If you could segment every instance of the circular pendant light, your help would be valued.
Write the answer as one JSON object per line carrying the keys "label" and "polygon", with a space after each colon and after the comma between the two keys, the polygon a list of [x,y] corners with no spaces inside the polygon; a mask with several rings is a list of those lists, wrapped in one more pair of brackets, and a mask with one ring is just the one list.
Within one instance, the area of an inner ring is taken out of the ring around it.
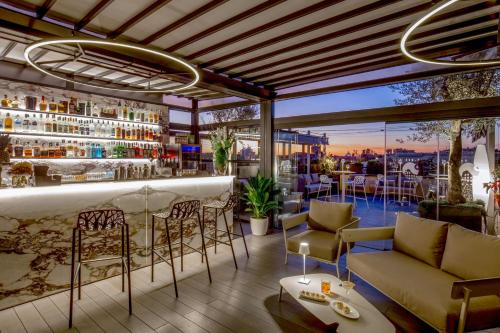
{"label": "circular pendant light", "polygon": [[401,39],[400,44],[400,48],[403,53],[408,57],[416,61],[431,64],[453,66],[487,66],[491,65],[500,64],[500,59],[479,61],[459,61],[437,60],[420,57],[416,55],[407,49],[407,42],[411,35],[417,28],[421,26],[433,16],[442,11],[453,4],[461,0],[447,0],[435,6],[426,14],[421,18],[414,23],[409,26],[405,31]]}
{"label": "circular pendant light", "polygon": [[[82,85],[99,89],[105,89],[117,91],[128,92],[157,93],[162,93],[175,92],[183,90],[193,86],[199,81],[199,74],[195,67],[183,60],[162,51],[149,48],[137,44],[120,42],[111,40],[74,37],[68,38],[57,38],[45,39],[32,43],[25,48],[24,57],[29,64],[39,71],[47,75],[66,81]],[[65,75],[48,70],[35,62],[30,56],[34,50],[47,46],[64,45],[66,44],[76,44],[80,47],[82,45],[92,45],[97,47],[119,49],[131,52],[142,52],[159,60],[168,62],[172,62],[181,67],[188,73],[192,74],[192,80],[188,83],[168,89],[134,89],[111,87],[104,85],[98,85],[69,78]]]}

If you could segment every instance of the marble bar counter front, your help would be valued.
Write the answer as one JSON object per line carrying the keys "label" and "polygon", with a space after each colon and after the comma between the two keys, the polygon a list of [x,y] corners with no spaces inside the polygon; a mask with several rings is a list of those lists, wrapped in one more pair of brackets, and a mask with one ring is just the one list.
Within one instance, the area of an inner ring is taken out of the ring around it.
{"label": "marble bar counter front", "polygon": [[[175,202],[193,199],[200,199],[202,203],[213,200],[223,200],[233,191],[233,177],[228,176],[220,177],[193,177],[123,182],[72,184],[49,187],[37,187],[0,190],[0,310],[68,289],[70,280],[72,230],[76,223],[79,212],[89,210],[114,208],[124,210],[126,221],[130,227],[131,265],[133,269],[147,266],[150,262],[151,232],[151,214],[169,210]],[[114,255],[120,252],[120,234],[114,231],[85,232],[83,236],[83,260],[95,258],[105,254]],[[122,273],[120,263],[98,261],[84,266],[82,273],[82,283],[88,283]],[[194,248],[202,245],[197,220],[184,222],[184,236]],[[156,222],[155,234],[156,242],[161,243],[165,236],[165,224]],[[171,229],[172,243],[179,238],[179,227],[174,223]],[[174,257],[179,255],[178,248],[174,248]],[[228,214],[227,218],[232,224],[232,214]],[[213,213],[206,217],[213,219]]]}

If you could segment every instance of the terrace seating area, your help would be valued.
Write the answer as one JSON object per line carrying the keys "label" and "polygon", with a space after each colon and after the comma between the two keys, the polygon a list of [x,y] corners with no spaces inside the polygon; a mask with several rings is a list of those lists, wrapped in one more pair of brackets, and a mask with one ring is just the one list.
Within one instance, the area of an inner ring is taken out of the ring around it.
{"label": "terrace seating area", "polygon": [[97,332],[216,333],[500,333],[500,0],[411,0],[0,0],[0,333],[93,333]]}

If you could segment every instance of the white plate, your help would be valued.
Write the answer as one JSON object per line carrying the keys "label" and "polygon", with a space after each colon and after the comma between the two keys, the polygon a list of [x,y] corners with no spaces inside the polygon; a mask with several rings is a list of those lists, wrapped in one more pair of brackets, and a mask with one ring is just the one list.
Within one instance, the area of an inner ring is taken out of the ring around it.
{"label": "white plate", "polygon": [[[330,305],[334,310],[334,311],[343,316],[352,319],[358,319],[360,316],[359,312],[353,307],[350,305],[346,303],[341,301],[335,300],[330,303]],[[351,311],[347,314],[342,311],[338,309],[336,305],[337,303],[341,303],[344,305],[342,306],[347,306],[350,310]]]}

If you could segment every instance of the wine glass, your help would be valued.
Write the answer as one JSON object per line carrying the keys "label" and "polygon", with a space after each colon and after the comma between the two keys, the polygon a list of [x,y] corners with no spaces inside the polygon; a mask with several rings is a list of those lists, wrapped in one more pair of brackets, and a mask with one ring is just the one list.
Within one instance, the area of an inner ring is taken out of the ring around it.
{"label": "wine glass", "polygon": [[355,286],[355,284],[353,282],[349,281],[342,281],[341,286],[345,289],[346,293],[346,296],[348,296],[351,289],[352,290]]}

